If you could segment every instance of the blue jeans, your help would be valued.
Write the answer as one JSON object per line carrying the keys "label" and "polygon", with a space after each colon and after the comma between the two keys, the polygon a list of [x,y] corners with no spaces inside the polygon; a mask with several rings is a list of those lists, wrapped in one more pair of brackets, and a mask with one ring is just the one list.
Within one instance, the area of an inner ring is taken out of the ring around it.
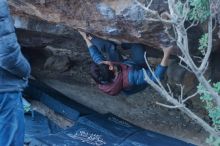
{"label": "blue jeans", "polygon": [[[91,39],[92,44],[96,46],[100,52],[105,53],[106,53],[106,60],[117,62],[124,62],[124,61],[121,55],[116,47],[116,44],[110,41],[102,39],[97,37],[93,37],[92,41]],[[131,57],[128,61],[132,63],[134,66],[135,67],[139,66],[143,67],[143,65],[147,64],[145,63],[144,54],[145,50],[143,45],[142,44],[132,43],[124,43],[120,46],[122,46],[122,48],[127,50],[130,51]]]}
{"label": "blue jeans", "polygon": [[134,63],[134,67],[141,67],[136,69],[139,69],[143,67],[146,67],[146,64],[144,56],[145,50],[144,45],[135,43],[124,43],[120,45],[122,46],[121,47],[124,49],[126,49],[130,51],[131,57],[129,60]]}
{"label": "blue jeans", "polygon": [[0,93],[0,146],[23,146],[24,144],[24,114],[22,102],[21,97],[21,93],[19,92],[10,92],[6,93]]}
{"label": "blue jeans", "polygon": [[93,45],[95,45],[101,53],[106,53],[106,58],[107,56],[106,60],[111,61],[118,62],[122,62],[123,60],[123,59],[116,47],[116,44],[110,41],[99,38],[94,36],[91,41]]}

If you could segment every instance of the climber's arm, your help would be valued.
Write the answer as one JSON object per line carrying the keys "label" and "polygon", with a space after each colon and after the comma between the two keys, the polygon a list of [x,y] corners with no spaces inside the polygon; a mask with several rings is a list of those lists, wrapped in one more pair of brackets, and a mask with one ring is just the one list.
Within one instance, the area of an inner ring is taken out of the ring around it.
{"label": "climber's arm", "polygon": [[168,66],[169,62],[169,58],[172,50],[172,46],[168,47],[169,48],[162,47],[163,51],[164,54],[161,62],[160,65],[157,66],[154,72],[154,76],[149,70],[150,69],[147,69],[145,70],[147,75],[151,78],[150,79],[154,81],[155,83],[156,81],[156,77],[159,81],[162,80],[163,80],[164,76]]}
{"label": "climber's arm", "polygon": [[128,75],[129,83],[131,83],[133,85],[143,85],[148,83],[145,81],[145,77],[144,76],[146,75],[152,80],[155,82],[156,82],[156,79],[161,80],[163,80],[165,73],[166,72],[169,61],[169,57],[172,50],[172,47],[168,47],[170,48],[163,48],[163,50],[164,54],[161,62],[160,65],[157,66],[154,72],[154,76],[148,68],[144,68],[140,70],[136,70],[134,69],[130,70]]}
{"label": "climber's arm", "polygon": [[105,61],[105,59],[101,52],[100,52],[96,46],[91,43],[91,39],[93,39],[89,36],[85,36],[87,35],[83,32],[79,31],[80,35],[81,34],[85,41],[87,45],[90,55],[92,59],[95,63],[100,64],[104,61]]}

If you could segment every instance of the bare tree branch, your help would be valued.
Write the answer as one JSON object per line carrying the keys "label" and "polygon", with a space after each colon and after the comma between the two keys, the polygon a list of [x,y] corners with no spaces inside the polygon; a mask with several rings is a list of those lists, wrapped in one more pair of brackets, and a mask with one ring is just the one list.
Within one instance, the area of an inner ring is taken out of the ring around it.
{"label": "bare tree branch", "polygon": [[147,56],[146,58],[147,54],[145,50],[144,58],[145,58],[146,65],[147,63],[148,68],[150,71],[152,75],[155,79],[156,81],[163,90],[165,90],[165,89],[162,84],[161,82],[155,75],[149,64],[147,60]]}
{"label": "bare tree branch", "polygon": [[175,38],[170,34],[168,26],[167,28],[166,26],[164,31],[167,35],[171,41],[172,42],[176,41],[175,40]]}
{"label": "bare tree branch", "polygon": [[182,102],[183,100],[183,94],[184,86],[181,84],[177,84],[177,86],[180,86],[180,96],[178,97],[179,99],[179,103],[184,103]]}
{"label": "bare tree branch", "polygon": [[183,100],[183,104],[184,103],[190,99],[196,96],[197,94],[198,96],[198,92],[195,92],[195,93],[189,96]]}
{"label": "bare tree branch", "polygon": [[197,21],[193,21],[190,26],[186,28],[186,32],[187,31],[191,28],[197,26],[199,23],[199,21],[195,22]]}
{"label": "bare tree branch", "polygon": [[178,108],[183,107],[183,105],[175,106],[165,104],[158,102],[156,102],[156,104],[167,108],[174,109]]}
{"label": "bare tree branch", "polygon": [[214,25],[212,30],[213,32],[216,28],[218,19],[217,21],[217,17],[214,17],[215,21],[214,19]]}
{"label": "bare tree branch", "polygon": [[146,7],[148,10],[151,5],[153,1],[154,0],[150,0],[150,1],[147,7]]}
{"label": "bare tree branch", "polygon": [[[187,66],[186,66],[188,63],[187,62],[183,57],[179,56],[178,56],[180,59],[179,65],[183,68],[190,72],[194,72]],[[183,63],[184,61],[186,65],[184,65],[183,66],[182,61]]]}
{"label": "bare tree branch", "polygon": [[147,12],[151,14],[156,17],[156,19],[150,18],[147,20],[151,21],[162,22],[163,23],[172,24],[173,22],[172,21],[161,18],[158,12],[150,9],[149,8],[152,3],[153,0],[151,0],[151,1],[146,8],[145,5],[144,5],[137,0],[135,0],[135,3]]}
{"label": "bare tree branch", "polygon": [[152,2],[152,0],[150,2],[147,7],[143,4],[141,3],[137,0],[135,0],[135,4],[136,3],[142,8],[146,11],[152,14],[157,15],[157,12],[150,9],[148,8],[151,6]]}
{"label": "bare tree branch", "polygon": [[205,68],[205,67],[208,62],[208,60],[210,56],[212,49],[212,18],[210,15],[208,25],[208,47],[204,58],[202,62],[200,68],[199,66],[199,71],[202,72]]}
{"label": "bare tree branch", "polygon": [[168,89],[169,91],[169,95],[170,93],[171,97],[173,97],[173,93],[171,89],[169,84],[167,84]]}
{"label": "bare tree branch", "polygon": [[200,60],[198,61],[197,62],[201,63],[203,58],[199,56],[192,56],[193,58],[198,59]]}
{"label": "bare tree branch", "polygon": [[186,19],[187,21],[188,15],[188,14],[190,11],[189,7],[189,3],[190,2],[186,1],[183,6],[183,16],[181,17],[183,17],[181,22],[184,26]]}

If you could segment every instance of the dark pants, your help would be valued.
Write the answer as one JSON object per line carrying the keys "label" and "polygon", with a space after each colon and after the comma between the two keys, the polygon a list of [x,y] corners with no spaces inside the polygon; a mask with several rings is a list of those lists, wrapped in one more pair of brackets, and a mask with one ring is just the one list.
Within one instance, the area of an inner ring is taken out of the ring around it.
{"label": "dark pants", "polygon": [[132,43],[124,43],[120,46],[124,49],[128,49],[130,51],[131,57],[129,60],[134,63],[134,66],[141,67],[147,66],[146,65],[145,59],[144,57],[145,49],[143,45],[142,44]]}
{"label": "dark pants", "polygon": [[[106,60],[110,61],[119,62],[124,62],[124,61],[121,55],[116,47],[116,44],[110,41],[105,40],[100,38],[94,37],[93,37],[92,41],[91,39],[92,44],[96,46],[99,50],[99,51],[103,53],[103,52],[106,53]],[[122,48],[127,50],[130,51],[131,57],[129,60],[130,61],[135,65],[133,66],[141,66],[145,64],[144,54],[145,50],[143,45],[139,44],[131,43],[124,43],[120,46],[122,46]]]}
{"label": "dark pants", "polygon": [[13,92],[9,93],[0,93],[0,146],[23,146],[24,142],[24,115],[22,102],[21,97],[21,93],[19,92]]}

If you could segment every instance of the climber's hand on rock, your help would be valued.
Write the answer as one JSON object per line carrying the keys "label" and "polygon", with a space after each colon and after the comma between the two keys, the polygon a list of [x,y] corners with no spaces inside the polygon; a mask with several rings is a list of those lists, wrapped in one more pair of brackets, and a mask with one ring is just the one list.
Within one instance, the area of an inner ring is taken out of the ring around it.
{"label": "climber's hand on rock", "polygon": [[78,31],[82,36],[86,42],[86,43],[88,47],[92,46],[92,44],[90,40],[91,40],[90,37],[92,36],[87,37],[86,33],[79,30]]}
{"label": "climber's hand on rock", "polygon": [[82,36],[83,38],[91,41],[92,37],[89,33],[86,33],[82,31],[78,30],[78,31]]}
{"label": "climber's hand on rock", "polygon": [[82,36],[85,40],[86,37],[86,33],[79,30],[78,31]]}
{"label": "climber's hand on rock", "polygon": [[168,47],[162,47],[164,46],[161,47],[163,51],[164,54],[161,62],[161,66],[168,66],[169,62],[169,57],[173,49],[173,46],[172,45]]}
{"label": "climber's hand on rock", "polygon": [[165,56],[169,56],[171,53],[173,49],[173,46],[168,46],[170,47],[162,47],[162,48],[164,55]]}

